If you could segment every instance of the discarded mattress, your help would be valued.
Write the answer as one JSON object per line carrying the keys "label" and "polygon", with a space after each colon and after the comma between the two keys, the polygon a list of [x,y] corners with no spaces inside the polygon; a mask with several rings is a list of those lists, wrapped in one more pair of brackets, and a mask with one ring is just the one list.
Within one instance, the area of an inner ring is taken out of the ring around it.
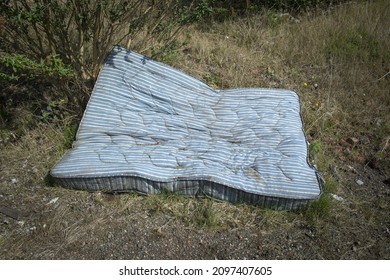
{"label": "discarded mattress", "polygon": [[290,90],[248,88],[217,90],[182,72],[129,50],[117,46],[113,48],[103,65],[78,130],[73,146],[51,170],[51,175],[61,186],[92,191],[156,193],[167,190],[189,195],[202,195],[233,202],[246,202],[276,209],[295,209],[318,197],[321,191],[317,171],[307,162],[307,144],[302,128],[298,95]]}

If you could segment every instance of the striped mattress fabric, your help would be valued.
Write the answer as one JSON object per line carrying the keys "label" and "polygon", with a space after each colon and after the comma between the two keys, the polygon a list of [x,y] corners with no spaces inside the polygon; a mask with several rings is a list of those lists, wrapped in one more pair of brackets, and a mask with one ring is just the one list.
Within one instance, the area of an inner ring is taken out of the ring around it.
{"label": "striped mattress fabric", "polygon": [[105,60],[79,127],[73,146],[51,170],[51,175],[61,186],[92,191],[156,193],[166,190],[178,192],[187,195],[202,195],[233,202],[246,202],[276,209],[295,209],[303,206],[320,195],[321,190],[317,172],[308,162],[306,141],[302,128],[298,95],[290,90],[248,88],[217,90],[182,72],[129,50],[116,46]]}

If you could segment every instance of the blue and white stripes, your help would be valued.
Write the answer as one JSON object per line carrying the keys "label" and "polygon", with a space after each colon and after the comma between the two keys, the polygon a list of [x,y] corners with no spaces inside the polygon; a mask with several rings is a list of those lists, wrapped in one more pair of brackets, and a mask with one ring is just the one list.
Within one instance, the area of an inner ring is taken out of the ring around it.
{"label": "blue and white stripes", "polygon": [[82,189],[127,192],[156,193],[165,188],[191,195],[202,194],[229,201],[246,201],[276,208],[287,209],[295,208],[319,196],[320,188],[316,171],[307,163],[307,148],[301,120],[298,96],[294,92],[277,89],[241,89],[215,90],[200,81],[177,70],[120,47],[115,47],[104,63],[81,123],[73,147],[56,165],[51,171],[51,175],[65,186]]}

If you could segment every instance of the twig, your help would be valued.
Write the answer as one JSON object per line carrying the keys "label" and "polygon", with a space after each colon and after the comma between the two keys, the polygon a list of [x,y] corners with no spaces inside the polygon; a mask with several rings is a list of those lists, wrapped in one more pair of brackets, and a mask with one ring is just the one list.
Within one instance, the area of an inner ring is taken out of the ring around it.
{"label": "twig", "polygon": [[390,71],[388,71],[388,72],[378,79],[376,80],[379,81],[383,79],[390,74]]}

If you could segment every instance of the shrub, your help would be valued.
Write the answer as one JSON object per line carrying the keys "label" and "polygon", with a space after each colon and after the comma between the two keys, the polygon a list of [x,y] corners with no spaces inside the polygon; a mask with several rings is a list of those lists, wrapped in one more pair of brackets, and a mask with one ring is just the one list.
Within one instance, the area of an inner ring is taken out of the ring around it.
{"label": "shrub", "polygon": [[239,1],[233,0],[208,0],[210,1],[204,0],[203,2],[207,3],[209,8],[213,11],[214,19],[219,20],[218,16],[223,19],[229,18],[225,15],[230,14],[230,18],[233,15],[239,15],[256,12],[262,11],[264,9],[271,9],[279,11],[293,12],[297,13],[305,11],[309,9],[318,8],[325,8],[339,3],[346,2],[346,0],[243,0]]}
{"label": "shrub", "polygon": [[127,0],[49,0],[31,1],[27,0],[13,1],[1,1],[0,11],[4,16],[1,24],[4,25],[2,35],[2,47],[9,53],[22,53],[38,61],[48,57],[60,59],[66,64],[70,64],[77,74],[85,79],[96,79],[101,63],[114,44],[121,44],[139,51],[157,55],[176,42],[176,36],[184,24],[189,22],[194,18],[191,14],[192,8],[196,7],[193,1],[168,0],[163,2],[157,1]]}
{"label": "shrub", "polygon": [[58,55],[54,55],[48,56],[46,60],[41,59],[39,63],[31,59],[24,55],[3,53],[0,56],[0,80],[8,81],[12,81],[19,80],[19,78],[23,76],[32,77],[36,75],[42,75],[55,76],[61,78],[67,77],[71,77],[75,74],[72,69],[65,65]]}

